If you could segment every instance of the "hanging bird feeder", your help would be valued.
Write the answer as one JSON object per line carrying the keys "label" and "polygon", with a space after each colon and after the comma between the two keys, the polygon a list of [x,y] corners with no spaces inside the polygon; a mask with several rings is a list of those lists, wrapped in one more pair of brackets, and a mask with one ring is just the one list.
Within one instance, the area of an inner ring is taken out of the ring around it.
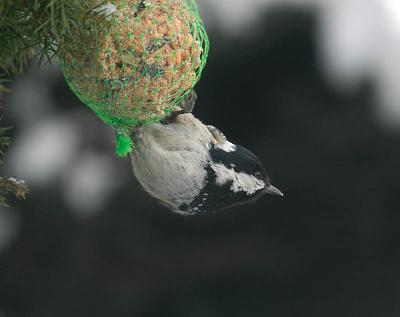
{"label": "hanging bird feeder", "polygon": [[69,86],[82,102],[91,108],[101,119],[116,131],[116,154],[125,157],[132,149],[131,132],[136,127],[160,121],[178,106],[199,80],[207,59],[209,44],[207,36],[195,2],[191,0],[114,0],[111,12],[98,10],[99,22],[96,26],[83,31],[76,38],[76,42],[66,43],[63,53],[59,59],[59,63]]}

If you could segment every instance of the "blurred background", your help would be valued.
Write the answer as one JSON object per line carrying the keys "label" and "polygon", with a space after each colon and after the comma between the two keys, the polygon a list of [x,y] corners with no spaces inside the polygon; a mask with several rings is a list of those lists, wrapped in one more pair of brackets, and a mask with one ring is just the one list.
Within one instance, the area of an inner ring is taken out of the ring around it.
{"label": "blurred background", "polygon": [[398,166],[400,157],[400,1],[393,0],[198,0],[211,40],[210,57],[203,78],[196,88],[199,98],[195,113],[202,121],[217,126],[234,142],[245,146],[257,154],[265,164],[276,186],[286,193],[285,199],[266,197],[250,205],[239,206],[219,214],[186,218],[169,212],[146,194],[132,176],[129,160],[114,157],[113,132],[72,94],[56,65],[38,68],[34,64],[27,73],[13,82],[5,100],[4,125],[11,125],[13,141],[0,174],[25,179],[32,191],[26,201],[11,201],[11,208],[0,209],[0,317],[136,316],[212,317],[228,316],[387,317],[400,315],[400,172]]}

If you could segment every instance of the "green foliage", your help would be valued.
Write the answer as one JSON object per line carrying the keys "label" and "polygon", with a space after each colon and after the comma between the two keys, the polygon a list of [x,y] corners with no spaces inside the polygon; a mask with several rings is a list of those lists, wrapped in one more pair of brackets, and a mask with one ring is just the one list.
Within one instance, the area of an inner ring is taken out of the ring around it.
{"label": "green foliage", "polygon": [[[74,38],[97,26],[98,21],[94,12],[97,7],[104,3],[100,1],[88,0],[83,1],[79,0],[0,0],[0,103],[3,93],[7,92],[4,83],[7,79],[11,79],[22,74],[31,59],[36,58],[41,62],[50,62],[52,58],[62,53],[67,43],[75,40]],[[0,177],[0,205],[6,205],[5,194],[14,193],[17,198],[24,198],[28,192],[25,182],[10,178]],[[10,139],[5,135],[6,129],[0,127],[0,153],[3,157],[5,150],[10,143]]]}
{"label": "green foliage", "polygon": [[0,69],[11,77],[22,73],[31,57],[35,55],[39,58],[39,61],[49,61],[65,48],[65,43],[72,41],[80,34],[95,24],[98,23],[93,10],[100,5],[99,1],[89,0],[84,1],[74,0],[1,0],[0,5]]}

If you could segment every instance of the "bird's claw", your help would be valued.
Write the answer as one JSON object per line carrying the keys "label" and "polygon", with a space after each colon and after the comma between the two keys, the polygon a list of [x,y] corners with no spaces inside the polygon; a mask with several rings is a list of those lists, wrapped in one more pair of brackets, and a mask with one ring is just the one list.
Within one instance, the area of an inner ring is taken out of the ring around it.
{"label": "bird's claw", "polygon": [[183,101],[181,103],[180,108],[186,113],[192,113],[193,110],[195,106],[197,98],[197,95],[194,89],[192,89],[185,97]]}
{"label": "bird's claw", "polygon": [[195,90],[191,90],[185,97],[184,99],[179,106],[179,108],[171,113],[168,117],[161,121],[161,123],[165,124],[169,124],[175,122],[176,119],[179,115],[192,112],[195,106],[197,98],[197,94],[196,94]]}

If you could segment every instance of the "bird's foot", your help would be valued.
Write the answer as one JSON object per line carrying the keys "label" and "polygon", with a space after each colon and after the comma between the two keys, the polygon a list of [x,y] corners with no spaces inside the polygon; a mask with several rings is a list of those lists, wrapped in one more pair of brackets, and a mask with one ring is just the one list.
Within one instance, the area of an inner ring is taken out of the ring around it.
{"label": "bird's foot", "polygon": [[197,99],[197,95],[195,91],[191,89],[190,93],[187,94],[184,99],[176,110],[175,110],[167,117],[163,120],[160,122],[163,124],[170,124],[175,122],[177,117],[182,114],[189,113],[193,111]]}

